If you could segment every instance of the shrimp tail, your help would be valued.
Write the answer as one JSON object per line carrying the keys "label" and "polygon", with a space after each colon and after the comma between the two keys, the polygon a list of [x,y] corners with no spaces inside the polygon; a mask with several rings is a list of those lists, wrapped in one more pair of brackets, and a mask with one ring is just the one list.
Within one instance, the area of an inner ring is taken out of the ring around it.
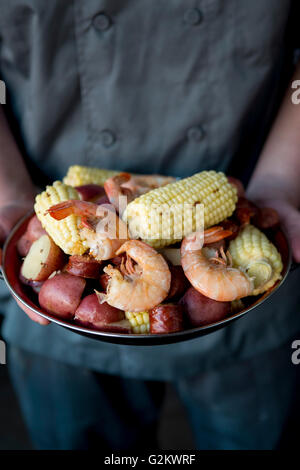
{"label": "shrimp tail", "polygon": [[81,219],[80,228],[87,228],[89,230],[93,231],[94,229],[94,228],[93,224],[89,222],[89,221],[86,217],[82,217]]}
{"label": "shrimp tail", "polygon": [[105,302],[106,302],[107,295],[105,293],[101,292],[100,292],[95,289],[94,292],[96,293],[99,303],[101,304]]}
{"label": "shrimp tail", "polygon": [[187,251],[193,250],[194,251],[201,250],[204,244],[206,245],[217,242],[232,235],[233,232],[230,230],[226,230],[221,226],[215,226],[208,229],[203,232],[200,231],[191,233],[189,236],[185,237],[182,243],[181,248],[181,256]]}
{"label": "shrimp tail", "polygon": [[117,175],[106,180],[104,184],[104,189],[109,200],[112,205],[116,208],[119,213],[122,213],[125,208],[120,207],[121,202],[120,200],[120,196],[126,196],[129,203],[134,197],[134,192],[132,188],[123,186],[125,184],[129,182],[132,178],[130,174],[124,172]]}
{"label": "shrimp tail", "polygon": [[214,243],[224,239],[232,235],[233,232],[230,230],[226,230],[221,226],[216,226],[211,228],[204,231],[204,243],[207,244]]}
{"label": "shrimp tail", "polygon": [[52,206],[45,212],[50,214],[53,218],[57,220],[61,220],[73,214],[82,217],[96,217],[97,211],[100,206],[91,202],[83,201],[74,199],[72,200],[64,201],[58,204]]}
{"label": "shrimp tail", "polygon": [[68,200],[70,201],[65,201],[55,205],[52,206],[45,212],[49,214],[56,220],[61,220],[75,213],[74,201],[72,200]]}

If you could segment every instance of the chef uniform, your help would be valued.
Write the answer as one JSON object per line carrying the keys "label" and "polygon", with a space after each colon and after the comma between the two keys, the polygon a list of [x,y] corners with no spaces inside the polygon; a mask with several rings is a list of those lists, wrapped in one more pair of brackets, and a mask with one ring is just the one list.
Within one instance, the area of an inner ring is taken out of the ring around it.
{"label": "chef uniform", "polygon": [[[33,180],[39,186],[63,177],[70,165],[78,164],[145,173],[159,173],[183,177],[205,169],[221,170],[247,181],[255,164],[292,72],[293,52],[298,44],[293,21],[296,17],[292,0],[165,0],[52,0],[48,2],[37,0],[0,0],[0,74],[6,85],[9,99],[6,108]],[[10,347],[8,366],[34,443],[39,448],[129,448],[140,444],[141,434],[149,436],[143,441],[146,448],[152,443],[165,381],[173,381],[189,413],[198,448],[271,448],[277,445],[293,397],[296,367],[291,364],[290,344],[300,331],[299,310],[299,276],[295,272],[272,298],[237,322],[208,336],[172,345],[145,347],[114,345],[79,336],[53,324],[43,327],[32,322],[17,306],[6,289],[2,289],[1,309],[5,316],[3,335]]]}

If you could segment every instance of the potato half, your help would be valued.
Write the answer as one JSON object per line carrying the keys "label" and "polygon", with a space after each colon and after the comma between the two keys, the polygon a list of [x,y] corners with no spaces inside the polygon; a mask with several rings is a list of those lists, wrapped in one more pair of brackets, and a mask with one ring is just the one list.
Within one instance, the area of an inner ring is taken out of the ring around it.
{"label": "potato half", "polygon": [[31,245],[29,252],[25,258],[21,268],[21,275],[26,279],[36,281],[45,281],[53,272],[62,268],[65,261],[65,257],[62,251],[53,241],[48,235],[43,235]]}

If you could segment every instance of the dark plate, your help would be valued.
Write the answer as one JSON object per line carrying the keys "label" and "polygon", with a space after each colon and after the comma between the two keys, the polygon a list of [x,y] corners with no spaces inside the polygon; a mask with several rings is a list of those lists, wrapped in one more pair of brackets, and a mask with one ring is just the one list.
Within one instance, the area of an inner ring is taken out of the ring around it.
{"label": "dark plate", "polygon": [[3,277],[8,287],[14,296],[23,304],[34,312],[51,321],[78,334],[84,335],[102,341],[121,344],[140,346],[160,344],[168,344],[187,340],[206,335],[211,333],[230,324],[230,323],[247,314],[253,309],[260,305],[276,291],[285,280],[289,272],[291,265],[291,252],[289,243],[285,234],[282,229],[277,229],[268,235],[280,252],[283,260],[284,267],[282,280],[276,283],[269,291],[258,297],[246,299],[247,307],[243,310],[220,321],[207,325],[201,327],[188,329],[177,333],[147,335],[139,334],[124,334],[99,331],[62,320],[42,310],[37,303],[37,300],[32,293],[31,289],[23,285],[19,279],[19,274],[21,263],[20,257],[17,252],[17,242],[26,230],[29,220],[33,214],[32,212],[22,218],[15,227],[7,239],[3,249],[2,266]]}

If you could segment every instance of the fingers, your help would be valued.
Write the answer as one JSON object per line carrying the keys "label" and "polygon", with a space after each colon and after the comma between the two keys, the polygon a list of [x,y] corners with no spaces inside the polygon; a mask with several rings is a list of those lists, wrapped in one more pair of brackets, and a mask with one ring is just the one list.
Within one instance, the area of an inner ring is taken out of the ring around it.
{"label": "fingers", "polygon": [[0,244],[4,242],[5,239],[18,220],[32,208],[32,204],[25,203],[19,202],[21,203],[13,203],[0,207]]}
{"label": "fingers", "polygon": [[[26,202],[25,203],[11,204],[0,208],[0,245],[3,243],[5,238],[18,219],[24,215],[32,205]],[[26,314],[33,321],[42,325],[48,325],[50,322],[39,315],[33,312],[14,297],[16,301],[19,306]],[[0,247],[0,264],[1,266],[2,255],[2,251]]]}
{"label": "fingers", "polygon": [[298,263],[300,263],[300,212],[297,210],[291,207],[282,215],[282,219],[287,231],[291,244],[294,260]]}
{"label": "fingers", "polygon": [[300,213],[298,209],[294,207],[291,203],[286,200],[272,198],[274,199],[264,199],[256,200],[257,204],[261,207],[269,207],[274,209],[279,213],[280,222],[286,230],[291,246],[293,257],[296,262],[300,264]]}
{"label": "fingers", "polygon": [[48,325],[50,322],[39,315],[33,312],[28,308],[23,305],[19,300],[14,297],[18,305],[26,314],[31,320],[42,325]]}
{"label": "fingers", "polygon": [[294,260],[298,263],[300,263],[300,214],[299,210],[298,210],[288,203],[280,201],[273,201],[272,207],[273,207],[277,210],[280,217],[280,220],[287,232],[288,237],[290,241]]}

